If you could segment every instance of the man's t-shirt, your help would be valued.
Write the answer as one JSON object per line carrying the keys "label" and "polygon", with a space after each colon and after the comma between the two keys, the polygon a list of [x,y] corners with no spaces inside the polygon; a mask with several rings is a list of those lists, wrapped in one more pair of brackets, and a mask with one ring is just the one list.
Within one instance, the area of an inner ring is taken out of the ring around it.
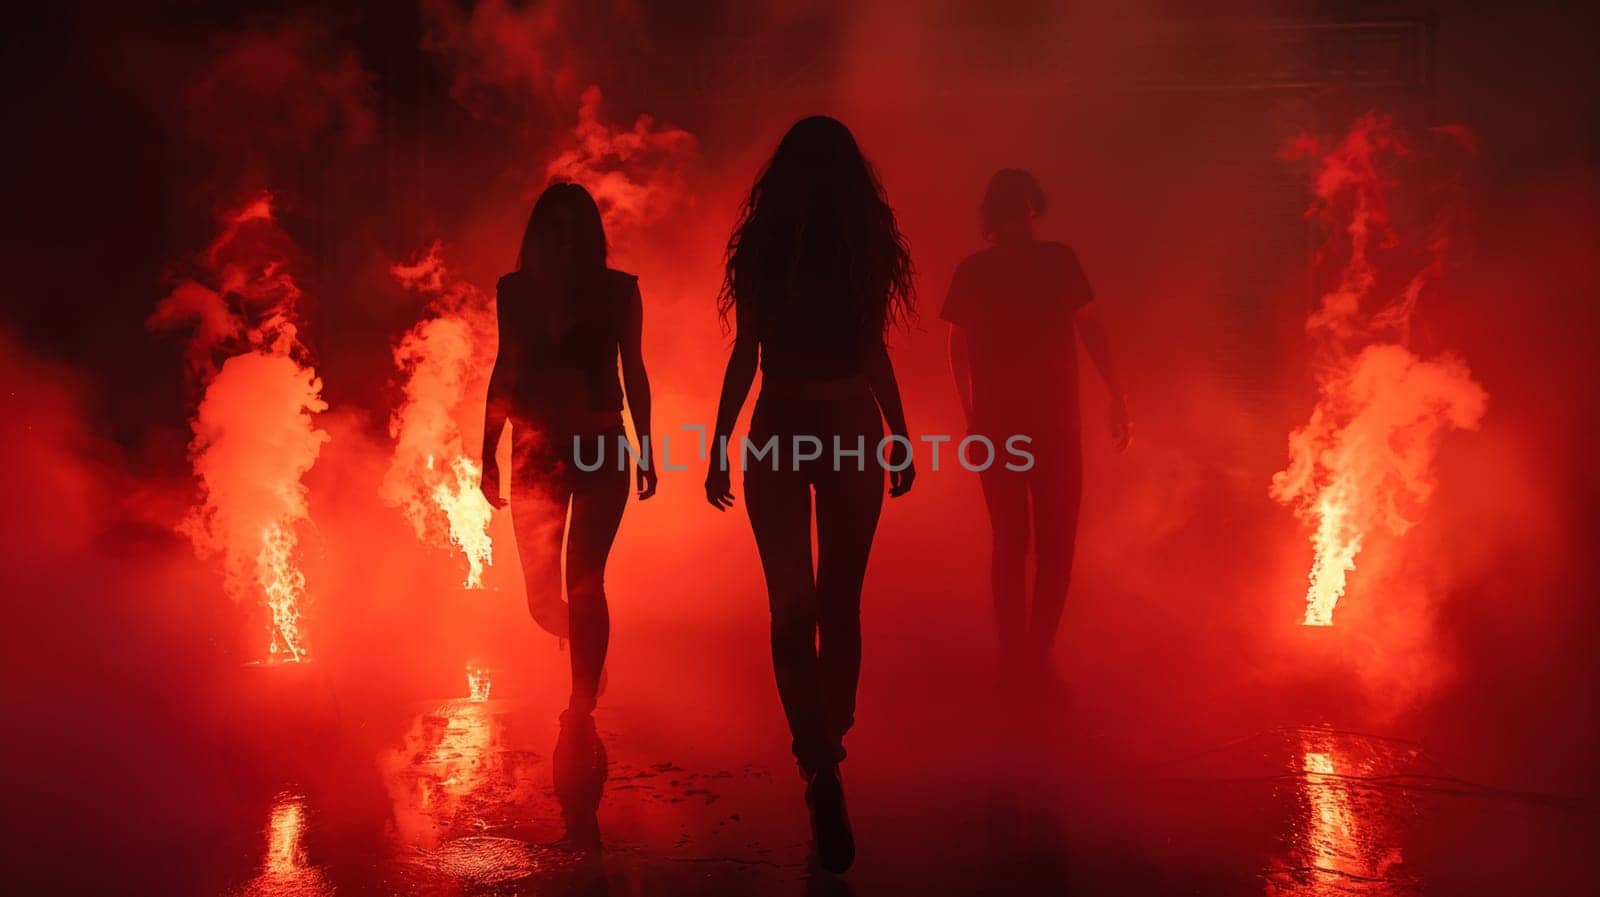
{"label": "man's t-shirt", "polygon": [[1074,314],[1094,299],[1074,251],[1062,243],[1037,241],[991,248],[972,254],[957,267],[940,317],[965,331],[970,353],[974,427],[993,434],[1077,434],[1079,427]]}

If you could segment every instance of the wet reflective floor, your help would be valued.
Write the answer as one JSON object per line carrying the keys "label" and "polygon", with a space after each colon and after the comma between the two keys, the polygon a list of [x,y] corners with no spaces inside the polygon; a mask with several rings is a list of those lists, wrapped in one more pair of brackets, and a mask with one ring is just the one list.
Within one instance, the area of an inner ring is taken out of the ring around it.
{"label": "wet reflective floor", "polygon": [[[315,895],[1023,895],[1042,894],[1500,897],[1596,894],[1592,849],[1600,840],[1592,802],[1506,786],[1516,774],[1459,759],[1481,733],[1455,741],[1314,712],[1338,705],[1294,694],[1245,707],[1242,687],[1209,704],[1168,678],[1111,677],[1064,652],[1064,689],[1038,701],[1004,699],[983,676],[981,657],[958,667],[927,664],[928,642],[876,637],[843,772],[859,850],[855,868],[839,878],[813,868],[801,782],[793,767],[762,641],[709,630],[674,644],[671,676],[621,651],[592,727],[561,718],[564,654],[546,645],[544,666],[452,669],[431,698],[406,697],[414,687],[324,666],[220,670],[183,688],[221,710],[130,708],[104,738],[86,727],[50,781],[18,777],[8,789],[59,796],[8,819],[8,840],[25,861],[8,875],[8,893],[126,893],[217,897]],[[644,634],[623,632],[621,646],[643,643]]]}
{"label": "wet reflective floor", "polygon": [[[702,745],[652,740],[653,724],[635,709],[601,710],[597,726],[563,725],[555,707],[495,691],[485,670],[457,696],[424,702],[369,761],[329,775],[330,757],[314,749],[288,761],[274,790],[235,810],[209,835],[169,854],[208,879],[196,893],[231,895],[416,894],[420,895],[849,894],[1032,894],[1039,893],[1347,895],[1590,894],[1585,854],[1594,833],[1592,816],[1554,797],[1501,791],[1454,777],[1416,743],[1313,724],[1274,727],[1208,742],[1133,751],[1128,740],[1083,726],[1087,714],[1061,701],[995,704],[951,743],[982,758],[976,765],[955,763],[940,744],[897,745],[905,733],[881,732],[845,768],[862,859],[849,875],[832,877],[811,865],[799,779],[780,755],[729,763],[713,737]],[[336,726],[321,735],[338,752]],[[902,763],[880,762],[897,751]]]}
{"label": "wet reflective floor", "polygon": [[[563,724],[553,709],[481,694],[436,702],[418,711],[399,740],[372,764],[385,801],[367,808],[368,816],[349,816],[362,784],[349,780],[321,797],[314,788],[287,786],[264,806],[254,849],[238,853],[236,867],[251,874],[219,893],[247,895],[311,895],[341,893],[452,894],[770,893],[807,880],[806,849],[796,828],[781,836],[778,827],[755,824],[775,782],[769,768],[689,768],[606,727]],[[336,806],[319,810],[319,797]]]}

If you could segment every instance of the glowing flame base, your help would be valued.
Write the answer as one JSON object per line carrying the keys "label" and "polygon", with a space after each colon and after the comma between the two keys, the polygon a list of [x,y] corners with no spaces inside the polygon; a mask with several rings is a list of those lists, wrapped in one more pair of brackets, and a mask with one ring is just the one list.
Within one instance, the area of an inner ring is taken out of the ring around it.
{"label": "glowing flame base", "polygon": [[304,575],[292,561],[297,541],[291,529],[281,525],[272,525],[263,532],[262,547],[257,559],[260,581],[272,622],[272,629],[269,653],[274,660],[297,662],[307,659],[307,654],[300,628],[301,610],[306,581]]}

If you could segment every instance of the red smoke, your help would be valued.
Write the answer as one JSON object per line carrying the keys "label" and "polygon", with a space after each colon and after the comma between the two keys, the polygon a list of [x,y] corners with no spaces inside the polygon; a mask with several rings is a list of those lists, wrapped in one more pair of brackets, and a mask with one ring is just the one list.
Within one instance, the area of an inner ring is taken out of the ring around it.
{"label": "red smoke", "polygon": [[200,188],[213,196],[243,195],[269,184],[281,187],[295,201],[306,199],[291,188],[307,177],[304,158],[351,152],[370,144],[378,132],[374,83],[356,51],[338,42],[325,26],[290,18],[262,28],[240,30],[213,40],[204,61],[194,72],[185,72],[179,91],[180,120],[176,124],[197,154],[191,157],[196,170],[187,188]]}
{"label": "red smoke", "polygon": [[686,168],[697,150],[694,135],[673,126],[658,126],[649,114],[641,114],[630,129],[619,129],[604,121],[601,88],[592,85],[583,92],[578,122],[572,132],[571,141],[550,163],[547,170],[551,179],[574,181],[586,187],[598,203],[609,235],[629,234],[656,223],[670,212],[681,212],[686,195]]}
{"label": "red smoke", "polygon": [[[1290,435],[1290,465],[1273,477],[1272,494],[1312,526],[1314,554],[1304,622],[1308,625],[1332,625],[1335,608],[1366,539],[1379,526],[1399,537],[1418,521],[1435,488],[1434,461],[1440,435],[1448,429],[1475,429],[1484,413],[1488,397],[1461,361],[1446,354],[1426,360],[1409,348],[1412,320],[1422,297],[1434,288],[1445,267],[1454,219],[1452,207],[1428,209],[1431,218],[1420,234],[1398,228],[1391,207],[1391,193],[1409,186],[1398,179],[1395,162],[1419,151],[1384,117],[1371,112],[1359,119],[1341,141],[1321,155],[1313,185],[1316,203],[1310,211],[1329,232],[1318,262],[1338,264],[1337,285],[1322,295],[1305,328],[1316,344],[1320,398],[1309,422]],[[1291,155],[1320,153],[1318,143],[1303,137],[1291,144]],[[1459,142],[1460,128],[1444,133]]]}
{"label": "red smoke", "polygon": [[222,216],[220,236],[194,261],[192,273],[161,301],[147,324],[155,330],[190,328],[187,358],[201,395],[192,423],[191,459],[200,488],[200,502],[181,526],[202,556],[221,556],[226,591],[237,601],[257,601],[265,611],[266,650],[274,659],[301,660],[309,650],[302,624],[307,585],[296,558],[299,526],[309,518],[302,478],[312,467],[328,434],[317,428],[312,416],[328,408],[321,398],[321,384],[298,337],[297,308],[302,293],[287,267],[287,236],[274,222],[270,194],[261,194]]}
{"label": "red smoke", "polygon": [[[697,153],[695,136],[683,129],[658,123],[647,112],[637,116],[630,127],[617,127],[606,119],[602,90],[605,68],[603,57],[618,55],[632,33],[628,9],[610,8],[594,36],[584,30],[596,18],[582,5],[562,3],[536,4],[517,10],[501,0],[489,0],[464,11],[454,3],[424,2],[425,48],[443,60],[451,77],[451,97],[471,114],[515,131],[523,158],[515,162],[522,202],[530,201],[552,180],[572,180],[587,187],[600,205],[612,243],[657,222],[688,199],[687,172]],[[606,49],[606,54],[584,54],[580,47],[586,40]],[[568,125],[575,107],[577,121]]]}
{"label": "red smoke", "polygon": [[380,491],[385,502],[402,510],[418,538],[431,545],[459,550],[468,562],[465,585],[472,589],[482,585],[483,570],[493,560],[492,543],[487,532],[492,510],[478,488],[480,465],[462,431],[481,418],[481,403],[495,350],[495,320],[489,297],[446,269],[437,240],[417,262],[396,264],[390,270],[403,287],[428,297],[424,318],[411,328],[394,348],[394,359],[401,379],[402,401],[390,416],[389,431],[395,442],[394,453]]}
{"label": "red smoke", "polygon": [[446,60],[452,74],[451,97],[475,115],[503,119],[508,117],[525,130],[538,123],[529,113],[548,97],[570,98],[581,84],[577,70],[580,61],[570,38],[578,6],[566,3],[538,3],[519,9],[501,0],[474,3],[468,11],[448,0],[424,0],[422,7],[426,30],[422,47]]}
{"label": "red smoke", "polygon": [[314,140],[325,135],[347,145],[363,144],[375,136],[376,118],[371,108],[371,82],[354,51],[333,45],[321,28],[286,23],[269,30],[242,32],[233,38],[201,77],[191,83],[184,99],[197,132],[211,142],[232,148],[251,141],[286,144],[304,151],[312,148]]}

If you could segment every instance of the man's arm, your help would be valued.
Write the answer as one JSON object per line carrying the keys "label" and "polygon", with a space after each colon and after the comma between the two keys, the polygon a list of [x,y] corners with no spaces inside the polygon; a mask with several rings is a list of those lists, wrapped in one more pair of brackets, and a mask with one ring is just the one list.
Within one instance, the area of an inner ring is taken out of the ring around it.
{"label": "man's arm", "polygon": [[1119,452],[1125,450],[1131,442],[1131,423],[1128,412],[1125,395],[1112,354],[1108,337],[1102,321],[1097,303],[1090,300],[1075,313],[1075,325],[1080,337],[1111,397],[1110,420],[1112,438]]}
{"label": "man's arm", "polygon": [[952,324],[949,330],[947,345],[948,360],[967,428],[971,429],[973,425],[973,411],[970,352],[967,334],[962,327]]}

